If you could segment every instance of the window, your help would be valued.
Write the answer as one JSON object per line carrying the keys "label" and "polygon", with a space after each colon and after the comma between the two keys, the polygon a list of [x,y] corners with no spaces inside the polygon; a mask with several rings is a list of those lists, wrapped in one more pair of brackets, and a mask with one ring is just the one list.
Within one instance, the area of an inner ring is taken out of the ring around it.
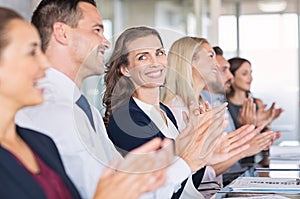
{"label": "window", "polygon": [[[280,117],[272,123],[272,129],[283,131],[281,140],[289,140],[298,139],[298,114],[299,110],[298,103],[299,99],[298,60],[298,16],[294,13],[289,14],[268,14],[246,15],[241,15],[239,20],[240,56],[247,59],[252,63],[253,79],[251,90],[255,97],[261,98],[269,107],[273,101],[280,107],[285,110]],[[236,55],[237,43],[236,38],[237,28],[235,16],[221,16],[219,20],[219,29],[220,33],[219,40],[220,46],[224,49],[226,58],[230,58]]]}

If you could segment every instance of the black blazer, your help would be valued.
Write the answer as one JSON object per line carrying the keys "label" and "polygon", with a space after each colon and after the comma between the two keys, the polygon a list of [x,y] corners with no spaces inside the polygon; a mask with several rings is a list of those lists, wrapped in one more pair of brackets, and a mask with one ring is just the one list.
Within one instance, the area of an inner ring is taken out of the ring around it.
{"label": "black blazer", "polygon": [[[165,137],[144,111],[138,107],[132,97],[130,100],[115,111],[110,118],[109,123],[107,128],[107,132],[109,137],[115,145],[115,146],[123,155],[149,141],[156,137],[165,138]],[[194,174],[193,175],[193,183],[196,188],[198,188],[202,180],[205,168],[201,169]],[[166,112],[167,116],[173,123],[178,129],[177,123],[175,118],[170,109],[166,106],[160,103],[160,108]],[[186,183],[186,179],[182,184],[181,189],[174,194],[172,198],[179,198],[181,194]]]}
{"label": "black blazer", "polygon": [[[130,98],[129,102],[125,103],[119,108],[114,112],[110,118],[107,130],[108,135],[119,151],[125,156],[128,152],[140,146],[156,137],[164,138],[165,136],[161,133],[159,129],[142,109],[140,109],[133,99],[134,98]],[[165,111],[168,117],[178,129],[177,124],[175,118],[169,108],[164,105],[160,102],[160,108]]]}
{"label": "black blazer", "polygon": [[[44,193],[42,189],[27,170],[17,162],[15,158],[5,149],[0,146],[0,198],[11,199],[21,198],[24,199],[31,199],[35,198],[42,199],[46,199],[46,195]],[[72,198],[76,199],[81,198],[76,188],[67,175],[63,166],[60,156],[56,147],[52,139],[47,136],[31,130],[23,128],[17,126],[17,131],[19,135],[42,160],[61,177],[62,180],[71,193]]]}

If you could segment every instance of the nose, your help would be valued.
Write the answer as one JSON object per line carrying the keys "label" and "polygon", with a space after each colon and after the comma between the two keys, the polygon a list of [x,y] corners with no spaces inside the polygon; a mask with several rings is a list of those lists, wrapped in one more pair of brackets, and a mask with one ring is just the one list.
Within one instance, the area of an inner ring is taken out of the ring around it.
{"label": "nose", "polygon": [[153,55],[151,55],[150,60],[150,62],[151,66],[155,66],[159,65],[159,62],[155,54]]}
{"label": "nose", "polygon": [[40,75],[44,77],[45,75],[45,70],[49,68],[50,67],[50,63],[48,59],[45,55],[44,53],[41,53],[38,61],[39,63],[38,62],[39,68],[39,73],[42,74]]}
{"label": "nose", "polygon": [[227,71],[227,76],[228,80],[234,79],[233,78],[233,77],[232,73],[228,70]]}
{"label": "nose", "polygon": [[220,65],[215,57],[214,56],[213,61],[214,64],[219,70],[220,66]]}
{"label": "nose", "polygon": [[111,44],[110,43],[104,35],[103,36],[103,42],[102,43],[105,49],[106,50],[110,48]]}

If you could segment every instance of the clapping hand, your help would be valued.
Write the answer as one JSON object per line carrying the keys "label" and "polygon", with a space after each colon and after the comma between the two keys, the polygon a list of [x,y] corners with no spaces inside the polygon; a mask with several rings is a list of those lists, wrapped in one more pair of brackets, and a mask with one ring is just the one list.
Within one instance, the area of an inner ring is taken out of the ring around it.
{"label": "clapping hand", "polygon": [[186,123],[186,127],[179,135],[176,140],[176,151],[179,156],[187,162],[190,167],[192,171],[197,171],[202,167],[206,165],[206,161],[205,157],[212,152],[214,148],[218,141],[218,137],[221,135],[224,130],[225,126],[224,124],[225,120],[225,112],[227,104],[225,103],[207,112],[200,114],[199,108],[192,103],[189,107],[189,118],[184,112],[183,115]]}
{"label": "clapping hand", "polygon": [[136,149],[130,152],[126,155],[125,159],[117,158],[108,166],[101,176],[97,188],[94,199],[111,198],[133,199],[138,198],[145,192],[153,191],[164,184],[166,180],[166,169],[174,160],[174,146],[172,145],[170,140],[166,139],[163,142],[160,138],[156,138]]}

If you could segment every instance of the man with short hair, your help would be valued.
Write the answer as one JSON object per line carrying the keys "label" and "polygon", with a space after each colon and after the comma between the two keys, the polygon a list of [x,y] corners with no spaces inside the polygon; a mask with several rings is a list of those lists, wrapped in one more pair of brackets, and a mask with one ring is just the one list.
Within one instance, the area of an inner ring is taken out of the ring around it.
{"label": "man with short hair", "polygon": [[[231,81],[233,77],[233,76],[230,71],[230,65],[228,61],[223,57],[223,50],[218,46],[216,46],[212,48],[215,51],[216,55],[216,59],[219,65],[218,70],[217,80],[208,85],[205,86],[204,90],[202,90],[201,95],[205,101],[208,101],[211,105],[215,103],[217,105],[221,104],[227,101],[226,96],[227,90],[228,92],[231,86]],[[228,121],[229,123],[224,131],[229,132],[233,131],[236,129],[233,122],[232,118],[229,112],[227,110],[226,112],[228,116]]]}

